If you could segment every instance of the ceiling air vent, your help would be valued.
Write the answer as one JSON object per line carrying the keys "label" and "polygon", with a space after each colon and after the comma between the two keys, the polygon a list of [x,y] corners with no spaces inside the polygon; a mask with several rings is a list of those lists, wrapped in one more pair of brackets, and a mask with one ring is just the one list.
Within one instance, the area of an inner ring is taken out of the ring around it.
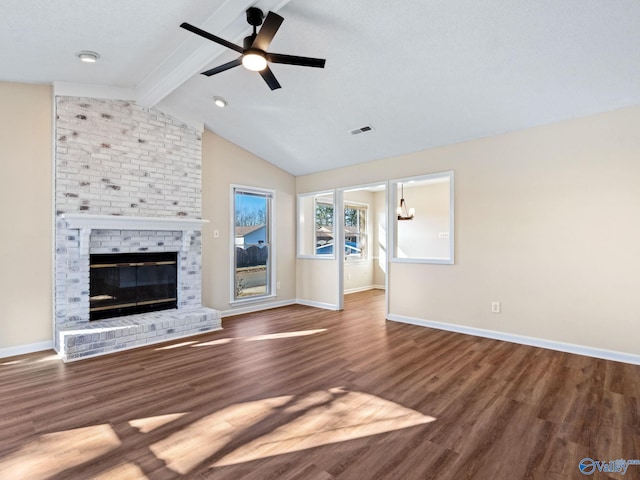
{"label": "ceiling air vent", "polygon": [[350,131],[351,136],[352,135],[357,135],[363,133],[368,132],[373,130],[373,127],[370,125],[366,125],[364,126]]}

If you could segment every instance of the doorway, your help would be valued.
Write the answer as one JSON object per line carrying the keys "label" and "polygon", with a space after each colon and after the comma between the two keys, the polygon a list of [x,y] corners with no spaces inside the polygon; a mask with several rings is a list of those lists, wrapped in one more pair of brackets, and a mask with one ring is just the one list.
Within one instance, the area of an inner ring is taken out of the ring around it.
{"label": "doorway", "polygon": [[371,291],[375,294],[387,290],[387,187],[386,183],[376,183],[368,185],[340,189],[337,196],[340,228],[337,230],[342,232],[340,240],[343,245],[344,254],[339,256],[340,307],[345,308],[345,295]]}

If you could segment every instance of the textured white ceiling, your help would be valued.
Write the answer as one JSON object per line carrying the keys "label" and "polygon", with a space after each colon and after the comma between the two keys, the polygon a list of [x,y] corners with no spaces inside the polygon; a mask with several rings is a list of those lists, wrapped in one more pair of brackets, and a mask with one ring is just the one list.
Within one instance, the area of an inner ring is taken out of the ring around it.
{"label": "textured white ceiling", "polygon": [[[176,48],[180,38],[177,31],[180,19],[189,16],[193,18],[203,18],[211,14],[212,9],[221,4],[224,0],[134,0],[54,0],[1,0],[0,5],[0,63],[1,67],[0,80],[33,83],[50,83],[56,81],[133,87],[166,58],[168,52]],[[82,64],[76,57],[76,53],[82,50],[97,51],[101,56],[100,63],[93,65]]]}
{"label": "textured white ceiling", "polygon": [[[392,3],[380,0],[302,0],[280,1],[168,0],[52,1],[4,0],[0,4],[0,80],[47,83],[58,81],[134,88],[142,102],[205,124],[209,129],[295,175],[304,174],[633,105],[640,104],[640,3],[636,0],[527,0],[459,1],[411,0]],[[325,70],[274,64],[272,68],[283,88],[271,92],[259,75],[239,67],[209,78],[196,73],[236,58],[236,54],[177,27],[183,20],[237,43],[249,32],[242,11],[253,3],[266,10],[275,9],[285,20],[269,50],[280,53],[327,58]],[[103,56],[97,65],[82,65],[74,55],[84,49],[97,51]],[[228,99],[228,108],[214,108],[211,98],[217,95]],[[369,123],[375,130],[352,137],[349,132]]]}

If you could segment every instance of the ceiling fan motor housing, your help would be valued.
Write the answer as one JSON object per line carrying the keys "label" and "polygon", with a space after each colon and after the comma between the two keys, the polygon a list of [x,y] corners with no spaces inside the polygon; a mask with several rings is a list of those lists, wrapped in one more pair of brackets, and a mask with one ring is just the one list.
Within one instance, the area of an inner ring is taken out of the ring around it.
{"label": "ceiling fan motor housing", "polygon": [[263,13],[260,9],[255,7],[252,7],[247,10],[246,14],[247,18],[247,22],[251,25],[255,27],[260,26],[263,22],[264,17]]}

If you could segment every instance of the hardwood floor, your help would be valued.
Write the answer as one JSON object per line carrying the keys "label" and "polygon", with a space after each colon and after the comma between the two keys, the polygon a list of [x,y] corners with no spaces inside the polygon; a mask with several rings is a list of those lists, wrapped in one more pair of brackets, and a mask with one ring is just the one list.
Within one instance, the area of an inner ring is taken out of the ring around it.
{"label": "hardwood floor", "polygon": [[[585,478],[577,466],[584,457],[602,461],[640,458],[640,367],[385,321],[382,292],[370,291],[346,296],[344,312],[330,312],[297,305],[223,320],[224,331],[64,365],[49,352],[0,360],[0,479],[7,479],[260,479],[552,479]],[[640,465],[630,465],[627,474],[594,472],[593,479],[640,478]]]}

